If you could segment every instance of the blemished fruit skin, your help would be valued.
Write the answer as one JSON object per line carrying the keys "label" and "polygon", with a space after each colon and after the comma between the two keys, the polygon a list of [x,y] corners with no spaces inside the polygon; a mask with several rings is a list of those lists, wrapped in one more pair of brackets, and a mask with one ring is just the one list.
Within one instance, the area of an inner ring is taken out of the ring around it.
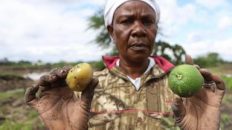
{"label": "blemished fruit skin", "polygon": [[91,66],[87,63],[82,63],[78,64],[71,68],[68,73],[66,78],[66,82],[69,88],[74,91],[79,91],[79,92],[84,90],[90,82],[93,76],[93,70]]}
{"label": "blemished fruit skin", "polygon": [[168,79],[168,83],[170,88],[173,92],[181,97],[190,97],[194,95],[196,93],[201,89],[204,82],[204,78],[203,77],[197,68],[192,65],[184,64],[183,64],[175,67],[170,73]]}

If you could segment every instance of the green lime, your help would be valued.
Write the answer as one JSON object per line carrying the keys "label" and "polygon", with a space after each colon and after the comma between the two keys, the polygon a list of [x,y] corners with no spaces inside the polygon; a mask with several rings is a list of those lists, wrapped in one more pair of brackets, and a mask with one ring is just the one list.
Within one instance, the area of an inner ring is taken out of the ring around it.
{"label": "green lime", "polygon": [[203,77],[197,68],[192,65],[184,64],[183,64],[175,67],[170,73],[168,79],[168,83],[171,90],[176,94],[182,97],[189,97],[193,95],[200,90],[204,82],[204,78]]}

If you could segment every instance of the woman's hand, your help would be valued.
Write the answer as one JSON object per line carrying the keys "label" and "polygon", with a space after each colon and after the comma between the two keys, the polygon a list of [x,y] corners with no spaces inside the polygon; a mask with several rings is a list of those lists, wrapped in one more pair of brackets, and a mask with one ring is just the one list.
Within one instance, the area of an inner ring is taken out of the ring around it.
{"label": "woman's hand", "polygon": [[[208,70],[199,68],[199,70],[204,78],[205,82],[202,88],[198,93],[191,97],[187,98],[176,98],[175,102],[173,103],[172,108],[174,113],[174,117],[176,121],[177,125],[179,125],[182,129],[187,130],[217,130],[219,129],[220,121],[220,110],[221,102],[225,92],[225,85],[222,79],[221,79],[217,76],[209,72]],[[186,63],[189,64],[193,64],[192,58],[191,57],[187,55],[186,58]]]}
{"label": "woman's hand", "polygon": [[98,80],[94,79],[90,82],[87,88],[82,92],[81,97],[75,97],[74,92],[69,89],[66,84],[65,79],[70,68],[71,67],[65,67],[63,68],[54,70],[47,75],[42,76],[39,81],[34,87],[28,88],[25,94],[25,99],[26,103],[36,109],[39,113],[41,118],[47,127],[51,130],[87,130],[88,128],[89,113],[92,99],[94,94],[94,90],[98,83]]}

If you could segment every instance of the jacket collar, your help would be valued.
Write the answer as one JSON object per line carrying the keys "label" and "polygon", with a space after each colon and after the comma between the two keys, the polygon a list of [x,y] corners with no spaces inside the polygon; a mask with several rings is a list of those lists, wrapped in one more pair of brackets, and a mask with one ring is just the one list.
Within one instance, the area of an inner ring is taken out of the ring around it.
{"label": "jacket collar", "polygon": [[[151,56],[151,57],[159,67],[160,68],[165,72],[163,73],[168,73],[174,66],[173,64],[163,57],[161,56]],[[119,61],[119,57],[117,56],[103,56],[102,59],[103,57],[103,61],[106,67],[110,70],[112,70],[115,66],[116,68],[116,63],[118,59]]]}

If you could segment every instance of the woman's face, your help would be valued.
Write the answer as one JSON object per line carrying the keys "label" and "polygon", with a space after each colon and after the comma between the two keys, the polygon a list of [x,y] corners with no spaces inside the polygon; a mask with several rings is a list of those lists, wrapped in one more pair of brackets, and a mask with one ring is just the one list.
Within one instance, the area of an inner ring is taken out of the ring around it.
{"label": "woman's face", "polygon": [[157,29],[155,14],[154,10],[148,5],[146,3],[139,1],[128,1],[121,5],[115,12],[113,21],[112,26],[108,26],[108,30],[116,45],[119,52],[119,56],[125,60],[135,62],[140,62],[140,60],[142,60],[147,59],[150,55],[153,49],[154,42],[156,37]]}

